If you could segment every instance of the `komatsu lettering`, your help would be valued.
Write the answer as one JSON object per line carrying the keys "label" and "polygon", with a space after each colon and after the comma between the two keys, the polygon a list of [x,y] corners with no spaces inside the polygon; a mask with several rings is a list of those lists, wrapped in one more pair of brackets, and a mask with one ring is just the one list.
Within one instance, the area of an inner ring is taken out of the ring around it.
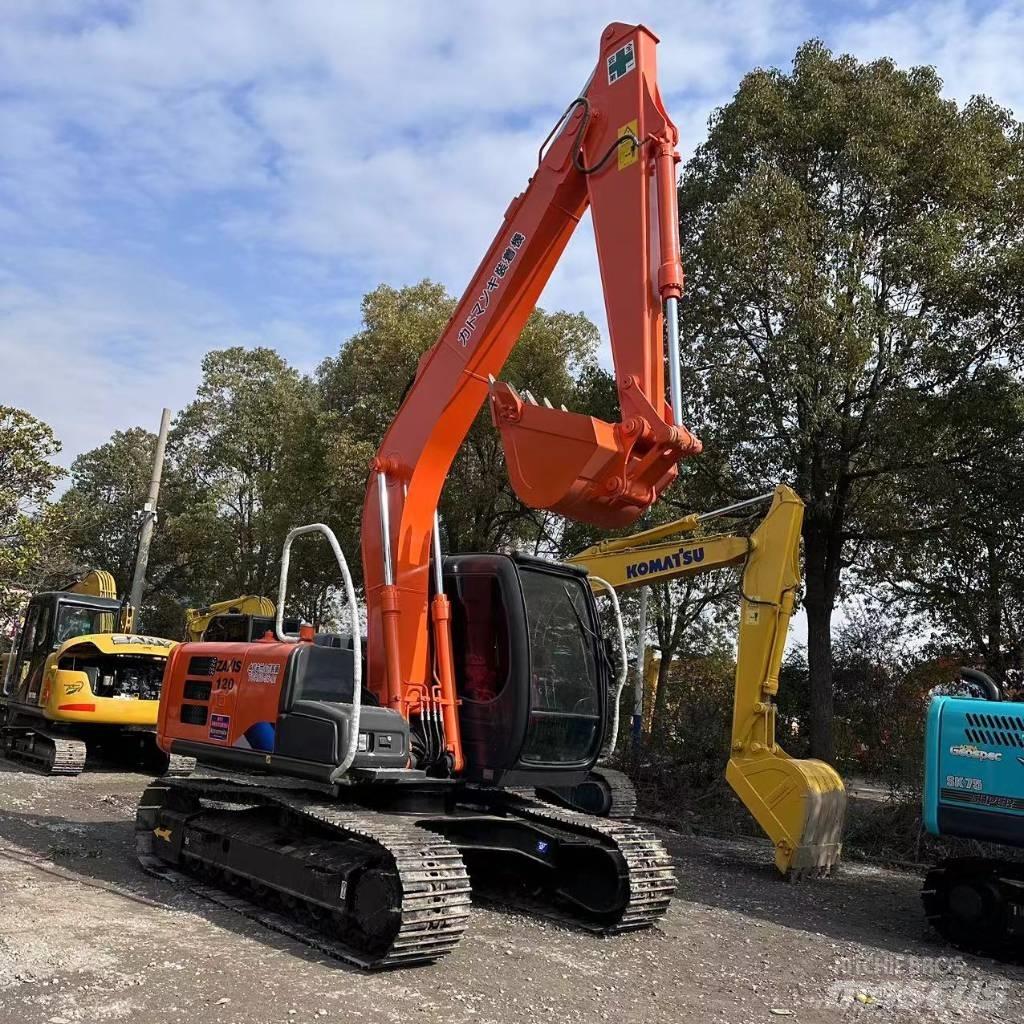
{"label": "komatsu lettering", "polygon": [[627,579],[639,578],[703,562],[705,555],[704,547],[697,548],[681,548],[676,552],[647,560],[629,564],[626,568],[626,575]]}

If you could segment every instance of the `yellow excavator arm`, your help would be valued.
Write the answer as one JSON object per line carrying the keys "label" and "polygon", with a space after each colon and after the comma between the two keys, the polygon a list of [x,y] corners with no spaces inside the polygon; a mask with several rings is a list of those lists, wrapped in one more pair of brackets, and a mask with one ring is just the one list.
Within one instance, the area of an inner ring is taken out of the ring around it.
{"label": "yellow excavator arm", "polygon": [[[118,599],[115,577],[108,570],[92,569],[72,584],[65,588],[67,592],[113,600]],[[104,617],[107,621],[104,627],[105,632],[119,632],[127,634],[132,633],[135,627],[135,609],[127,599],[123,601],[115,624],[113,615]]]}
{"label": "yellow excavator arm", "polygon": [[750,503],[702,516],[692,515],[628,537],[603,541],[568,559],[620,590],[705,573],[732,566],[743,566],[730,758],[725,773],[729,783],[775,846],[777,867],[784,874],[794,878],[806,873],[827,873],[840,859],[846,796],[842,780],[832,767],[819,760],[793,759],[776,743],[776,694],[789,623],[800,582],[799,547],[804,505],[798,494],[783,484],[772,494],[769,510],[750,536],[726,533],[703,535],[704,522]]}
{"label": "yellow excavator arm", "polygon": [[276,611],[274,603],[266,597],[251,595],[243,595],[238,597],[213,603],[206,607],[195,609],[185,609],[185,626],[186,640],[192,642],[201,642],[211,622],[216,616],[224,614],[236,614],[263,617],[273,617]]}

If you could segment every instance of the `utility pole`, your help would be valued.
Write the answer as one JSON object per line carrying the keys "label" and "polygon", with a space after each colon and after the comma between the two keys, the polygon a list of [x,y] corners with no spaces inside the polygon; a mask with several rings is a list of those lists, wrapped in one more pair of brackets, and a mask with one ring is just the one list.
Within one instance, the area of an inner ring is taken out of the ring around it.
{"label": "utility pole", "polygon": [[150,546],[157,517],[157,509],[167,437],[170,423],[171,411],[164,407],[155,450],[151,481],[147,500],[143,508],[133,577],[129,598],[130,607],[136,611],[140,607],[143,596]]}

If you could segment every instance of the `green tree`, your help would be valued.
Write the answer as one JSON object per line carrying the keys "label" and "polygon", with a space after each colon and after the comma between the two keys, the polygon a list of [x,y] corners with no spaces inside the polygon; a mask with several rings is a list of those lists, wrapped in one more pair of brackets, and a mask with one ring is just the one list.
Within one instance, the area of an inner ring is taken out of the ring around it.
{"label": "green tree", "polygon": [[60,443],[49,426],[23,410],[0,405],[0,621],[8,623],[22,602],[21,590],[31,591],[58,569],[51,541],[60,524],[48,508],[49,496],[64,471],[50,460],[62,450]]}
{"label": "green tree", "polygon": [[925,649],[929,654],[983,667],[1001,681],[1009,670],[1024,669],[1024,399],[1019,382],[1004,366],[982,373],[960,391],[959,405],[945,409],[957,434],[970,432],[976,441],[960,457],[935,464],[906,482],[910,522],[920,524],[917,530],[904,531],[898,542],[870,543],[865,559],[872,579],[884,582],[882,608],[915,614],[929,637]]}
{"label": "green tree", "polygon": [[[64,524],[61,540],[66,555],[79,569],[102,568],[113,573],[120,595],[129,592],[137,549],[140,512],[147,498],[157,435],[139,427],[115,432],[107,442],[79,456],[71,466],[71,485],[56,505]],[[142,608],[137,609],[136,623],[148,632],[175,638],[182,635],[182,608],[189,604],[209,599],[206,594],[192,595],[187,586],[197,566],[204,566],[209,556],[209,541],[195,530],[194,509],[201,503],[190,478],[183,479],[172,456],[164,464],[157,523],[150,553]]]}
{"label": "green tree", "polygon": [[108,442],[77,457],[71,467],[71,485],[58,502],[67,522],[65,545],[83,567],[105,569],[114,575],[120,594],[130,586],[138,531],[138,513],[146,500],[156,438],[154,434],[137,427],[124,431],[115,431]]}
{"label": "green tree", "polygon": [[[203,360],[203,377],[194,400],[176,418],[167,451],[188,498],[169,533],[185,556],[179,568],[178,590],[200,603],[241,593],[276,594],[281,545],[288,528],[309,520],[310,492],[320,485],[306,475],[306,447],[318,448],[309,434],[317,419],[312,385],[271,349],[234,347],[209,353]],[[309,581],[312,577],[297,559],[295,579]],[[319,603],[307,590],[299,599],[304,606]]]}
{"label": "green tree", "polygon": [[830,622],[856,544],[900,530],[907,479],[935,463],[950,462],[976,442],[969,430],[936,429],[954,392],[1000,359],[1017,359],[1021,311],[1021,129],[1008,113],[984,98],[960,106],[941,97],[941,80],[931,68],[898,69],[889,59],[863,64],[812,41],[798,49],[791,73],[762,69],[745,76],[734,99],[714,114],[707,141],[685,168],[680,190],[682,239],[689,272],[689,291],[681,313],[691,397],[690,419],[729,467],[718,482],[727,496],[767,489],[781,478],[790,482],[807,501],[804,539],[812,752],[828,759],[832,754],[833,685]]}

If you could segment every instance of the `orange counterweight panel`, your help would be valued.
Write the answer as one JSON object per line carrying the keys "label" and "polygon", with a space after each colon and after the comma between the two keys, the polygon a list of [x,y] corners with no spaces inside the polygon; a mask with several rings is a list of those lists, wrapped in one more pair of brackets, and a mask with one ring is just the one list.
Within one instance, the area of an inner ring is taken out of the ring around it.
{"label": "orange counterweight panel", "polygon": [[184,643],[175,648],[169,657],[165,671],[157,727],[158,744],[167,753],[174,739],[217,745],[273,752],[281,692],[286,677],[288,660],[295,648],[295,644],[260,641],[255,643]]}

